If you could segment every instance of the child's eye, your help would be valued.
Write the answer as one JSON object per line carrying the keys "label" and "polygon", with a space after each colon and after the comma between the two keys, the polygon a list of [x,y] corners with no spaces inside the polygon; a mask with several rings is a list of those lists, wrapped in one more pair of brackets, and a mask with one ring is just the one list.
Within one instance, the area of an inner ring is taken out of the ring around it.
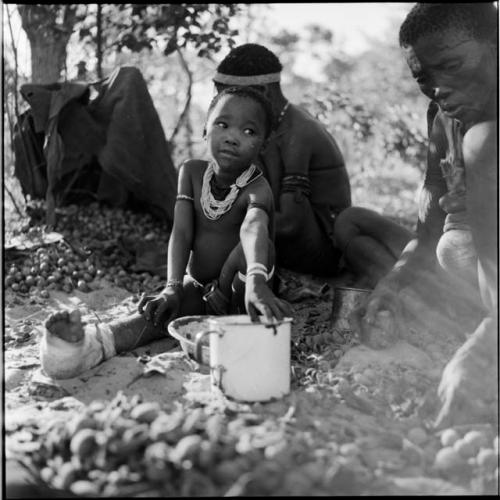
{"label": "child's eye", "polygon": [[217,127],[223,128],[227,128],[227,124],[223,121],[216,121],[215,124]]}
{"label": "child's eye", "polygon": [[244,128],[244,132],[247,136],[248,135],[252,136],[256,134],[255,130],[254,130],[250,128],[246,128],[245,130]]}

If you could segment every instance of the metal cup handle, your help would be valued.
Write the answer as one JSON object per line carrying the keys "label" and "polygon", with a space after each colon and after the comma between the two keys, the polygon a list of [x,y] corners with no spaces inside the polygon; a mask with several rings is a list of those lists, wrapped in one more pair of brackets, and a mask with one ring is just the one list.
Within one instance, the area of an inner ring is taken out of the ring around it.
{"label": "metal cup handle", "polygon": [[204,330],[206,331],[201,331],[196,334],[194,342],[195,346],[193,356],[196,362],[200,364],[206,366],[210,366],[203,362],[202,354],[202,350],[203,346],[201,342],[207,335],[215,333],[220,335],[220,332],[216,330]]}

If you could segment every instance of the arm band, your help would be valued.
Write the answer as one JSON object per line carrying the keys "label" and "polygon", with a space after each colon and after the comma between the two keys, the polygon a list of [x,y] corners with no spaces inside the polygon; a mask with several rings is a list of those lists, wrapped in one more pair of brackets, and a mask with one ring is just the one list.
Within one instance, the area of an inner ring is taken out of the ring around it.
{"label": "arm band", "polygon": [[178,194],[176,197],[176,200],[185,200],[193,202],[194,200],[194,198],[190,196],[182,194]]}
{"label": "arm band", "polygon": [[248,270],[246,275],[247,279],[249,276],[255,275],[259,275],[263,276],[266,280],[267,282],[268,278],[268,274],[267,271],[261,270],[263,269],[254,268],[250,270]]}
{"label": "arm band", "polygon": [[267,213],[269,216],[269,208],[265,205],[261,203],[257,202],[250,202],[248,205],[248,209],[253,208],[257,208],[261,209]]}
{"label": "arm band", "polygon": [[262,271],[266,273],[267,273],[267,266],[263,265],[265,264],[258,263],[254,263],[247,266],[247,275],[253,273],[253,271],[258,270]]}
{"label": "arm band", "polygon": [[282,182],[281,189],[281,193],[290,192],[294,192],[301,191],[305,196],[309,197],[311,193],[310,182],[309,177],[302,175],[289,175],[283,177]]}
{"label": "arm band", "polygon": [[165,289],[166,288],[182,289],[183,287],[183,280],[177,279],[169,279],[167,282]]}

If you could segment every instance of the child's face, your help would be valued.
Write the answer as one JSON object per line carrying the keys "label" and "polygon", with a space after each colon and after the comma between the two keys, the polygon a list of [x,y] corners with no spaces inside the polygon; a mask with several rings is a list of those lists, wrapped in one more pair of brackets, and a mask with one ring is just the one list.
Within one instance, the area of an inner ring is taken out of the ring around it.
{"label": "child's face", "polygon": [[210,154],[222,170],[232,170],[236,173],[243,171],[255,160],[265,140],[266,122],[265,113],[261,106],[251,98],[232,95],[227,95],[222,98],[211,111],[207,124],[207,139]]}

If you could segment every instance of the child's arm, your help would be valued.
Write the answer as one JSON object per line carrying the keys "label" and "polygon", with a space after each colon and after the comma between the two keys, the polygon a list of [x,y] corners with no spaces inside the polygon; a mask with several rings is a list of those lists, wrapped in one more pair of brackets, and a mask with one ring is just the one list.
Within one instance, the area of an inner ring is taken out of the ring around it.
{"label": "child's arm", "polygon": [[151,321],[156,325],[168,320],[177,313],[181,302],[183,289],[183,280],[193,242],[194,228],[194,210],[192,198],[193,191],[189,165],[184,164],[179,168],[178,181],[178,192],[174,212],[174,222],[169,241],[167,263],[168,267],[167,274],[168,278],[165,288],[154,297],[144,295],[139,304],[139,312],[144,313],[146,320]]}
{"label": "child's arm", "polygon": [[254,273],[252,269],[258,269],[260,265],[267,269],[268,261],[268,243],[271,236],[269,232],[269,211],[273,209],[272,194],[268,184],[265,189],[261,190],[255,197],[253,196],[240,230],[240,239],[247,265],[247,276],[245,294],[245,302],[248,313],[255,322],[259,311],[269,323],[275,318],[281,320],[285,316],[291,316],[291,310],[289,305],[275,296],[267,284],[267,277],[258,271]]}
{"label": "child's arm", "polygon": [[177,199],[174,211],[174,221],[168,247],[167,274],[168,278],[166,288],[169,288],[169,284],[178,283],[182,284],[192,246],[194,234],[194,208],[193,191],[189,165],[183,164],[179,170]]}

